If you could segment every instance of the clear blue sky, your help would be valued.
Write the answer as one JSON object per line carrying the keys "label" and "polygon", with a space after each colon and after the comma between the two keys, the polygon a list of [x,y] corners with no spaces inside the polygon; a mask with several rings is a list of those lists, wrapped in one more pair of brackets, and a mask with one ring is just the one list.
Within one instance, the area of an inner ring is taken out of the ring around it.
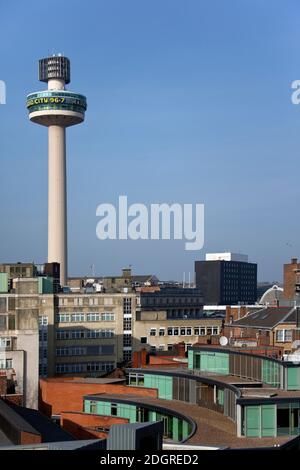
{"label": "clear blue sky", "polygon": [[[182,279],[182,272],[193,272],[193,260],[203,258],[205,252],[231,250],[249,254],[250,260],[258,263],[259,279],[264,280],[281,280],[283,264],[293,255],[300,257],[299,180],[300,158],[300,106],[291,105],[291,82],[300,78],[300,6],[298,0],[141,0],[59,1],[43,2],[35,0],[0,2],[0,79],[7,83],[7,105],[0,105],[0,151],[1,159],[0,208],[0,261],[45,261],[47,254],[47,130],[28,121],[25,103],[25,94],[45,88],[37,79],[37,60],[60,51],[70,58],[72,70],[71,89],[86,94],[89,106],[85,123],[68,130],[68,193],[69,271],[71,275],[90,274],[89,266],[94,262],[97,274],[117,274],[122,267],[131,264],[136,273],[155,273],[161,278]],[[185,251],[183,241],[99,241],[96,237],[96,206],[102,202],[116,203],[119,194],[128,194],[129,203],[139,202],[147,204],[158,202],[205,203],[205,248],[199,252]]]}

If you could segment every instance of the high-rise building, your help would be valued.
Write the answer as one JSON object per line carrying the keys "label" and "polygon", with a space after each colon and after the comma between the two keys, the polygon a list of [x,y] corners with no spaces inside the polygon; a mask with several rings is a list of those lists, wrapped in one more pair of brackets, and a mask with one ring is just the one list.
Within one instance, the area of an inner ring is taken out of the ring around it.
{"label": "high-rise building", "polygon": [[60,54],[39,60],[39,80],[48,83],[48,90],[32,93],[27,96],[27,105],[30,121],[48,127],[48,262],[58,262],[60,266],[61,285],[66,285],[67,279],[67,208],[66,185],[66,137],[65,128],[83,122],[87,105],[85,96],[66,90],[64,86],[70,82],[70,60]]}
{"label": "high-rise building", "polygon": [[195,261],[196,285],[201,291],[203,295],[205,305],[224,305],[247,304],[252,304],[256,302],[257,298],[257,264],[248,262],[247,257],[240,255],[235,255],[227,256],[230,254],[227,253],[223,254],[216,254],[208,256],[205,261]]}

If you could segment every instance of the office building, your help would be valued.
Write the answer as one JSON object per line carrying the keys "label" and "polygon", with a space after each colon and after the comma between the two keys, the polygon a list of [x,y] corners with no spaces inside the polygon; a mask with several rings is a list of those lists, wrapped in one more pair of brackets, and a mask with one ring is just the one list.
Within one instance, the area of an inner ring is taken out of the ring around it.
{"label": "office building", "polygon": [[203,300],[205,305],[213,304],[218,305],[253,304],[257,301],[257,264],[245,261],[245,257],[241,258],[242,255],[234,256],[230,256],[226,252],[223,257],[222,254],[217,254],[209,255],[209,260],[195,262],[196,285],[201,291],[203,295]]}

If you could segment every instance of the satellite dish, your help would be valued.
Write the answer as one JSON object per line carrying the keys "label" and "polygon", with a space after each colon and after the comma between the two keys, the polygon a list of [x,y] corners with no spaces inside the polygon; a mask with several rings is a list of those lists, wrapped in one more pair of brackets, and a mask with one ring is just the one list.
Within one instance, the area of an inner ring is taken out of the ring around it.
{"label": "satellite dish", "polygon": [[221,336],[219,340],[219,344],[222,346],[226,346],[228,343],[228,338],[224,336]]}

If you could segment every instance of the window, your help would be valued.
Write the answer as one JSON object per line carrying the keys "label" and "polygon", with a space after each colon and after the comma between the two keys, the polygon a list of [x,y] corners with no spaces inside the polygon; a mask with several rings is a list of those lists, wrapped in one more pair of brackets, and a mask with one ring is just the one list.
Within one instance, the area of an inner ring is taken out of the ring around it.
{"label": "window", "polygon": [[123,314],[131,314],[131,298],[123,298]]}
{"label": "window", "polygon": [[58,314],[57,317],[57,322],[60,323],[69,323],[71,320],[71,315],[69,314]]}
{"label": "window", "polygon": [[132,343],[132,338],[130,334],[124,334],[123,337],[123,347],[131,347]]}
{"label": "window", "polygon": [[293,330],[285,330],[285,339],[286,343],[288,341],[292,341],[292,338]]}
{"label": "window", "polygon": [[71,322],[84,322],[85,320],[85,314],[81,313],[76,313],[71,315]]}
{"label": "window", "polygon": [[130,350],[126,350],[124,351],[123,352],[123,360],[129,362],[127,361],[131,361],[132,357],[132,351]]}
{"label": "window", "polygon": [[279,342],[284,342],[284,330],[277,330],[276,333],[276,341]]}
{"label": "window", "polygon": [[173,330],[173,334],[174,336],[178,336],[179,334],[179,328],[175,327]]}
{"label": "window", "polygon": [[43,315],[41,316],[39,316],[39,325],[43,326],[47,326],[48,324],[48,317]]}
{"label": "window", "polygon": [[131,330],[132,326],[132,319],[130,318],[124,318],[123,321],[123,329],[126,330]]}
{"label": "window", "polygon": [[159,331],[159,336],[164,336],[165,334],[165,328],[160,328]]}
{"label": "window", "polygon": [[209,327],[207,329],[207,335],[211,335],[212,333],[212,329],[213,328]]}
{"label": "window", "polygon": [[71,338],[74,339],[80,339],[84,338],[85,334],[84,336],[84,330],[72,330],[71,333]]}
{"label": "window", "polygon": [[197,337],[200,333],[200,328],[199,327],[195,327],[194,330],[194,335],[197,335]]}
{"label": "window", "polygon": [[173,334],[173,328],[168,328],[167,331],[168,336],[172,336]]}
{"label": "window", "polygon": [[12,359],[0,359],[0,369],[11,369],[12,367]]}
{"label": "window", "polygon": [[97,402],[93,401],[90,401],[90,413],[95,414],[97,413]]}
{"label": "window", "polygon": [[186,329],[184,328],[180,328],[180,335],[185,336],[186,334]]}
{"label": "window", "polygon": [[151,328],[150,331],[150,336],[156,336],[156,329],[155,328]]}
{"label": "window", "polygon": [[88,313],[87,316],[87,321],[90,322],[100,321],[100,314],[98,313]]}
{"label": "window", "polygon": [[276,341],[279,342],[287,342],[292,341],[292,338],[293,330],[289,329],[291,330],[277,330],[276,333]]}
{"label": "window", "polygon": [[205,327],[201,327],[200,330],[200,335],[203,335],[201,336],[206,335],[206,328]]}
{"label": "window", "polygon": [[101,316],[101,320],[104,321],[114,321],[115,319],[115,314],[113,313],[102,313]]}
{"label": "window", "polygon": [[192,328],[188,327],[186,330],[186,334],[187,336],[191,336],[192,334]]}
{"label": "window", "polygon": [[140,340],[141,344],[146,344],[147,342],[147,337],[141,337]]}
{"label": "window", "polygon": [[164,351],[165,350],[165,346],[162,344],[160,344],[158,349],[160,350],[158,351]]}
{"label": "window", "polygon": [[212,334],[214,335],[218,335],[219,333],[219,328],[217,327],[213,327],[212,330]]}
{"label": "window", "polygon": [[7,348],[11,347],[11,339],[9,338],[0,338],[0,348]]}

